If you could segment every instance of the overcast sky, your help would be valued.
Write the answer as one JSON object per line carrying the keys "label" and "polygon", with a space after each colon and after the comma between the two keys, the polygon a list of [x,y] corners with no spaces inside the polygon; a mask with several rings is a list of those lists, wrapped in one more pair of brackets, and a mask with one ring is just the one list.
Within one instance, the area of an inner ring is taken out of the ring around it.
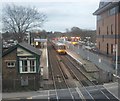
{"label": "overcast sky", "polygon": [[[20,0],[8,0],[7,3],[11,1],[13,3],[18,5],[29,6],[33,7],[34,6],[41,12],[45,13],[46,14],[48,18],[47,19],[48,21],[44,24],[45,25],[41,28],[47,31],[61,31],[63,32],[67,30],[65,29],[69,29],[73,27],[77,27],[85,29],[96,29],[96,18],[92,13],[98,8],[100,0],[48,0],[38,0],[40,1],[34,0],[28,0],[30,1],[25,0],[25,2],[24,2]],[[4,4],[6,3],[2,2],[4,6]]]}

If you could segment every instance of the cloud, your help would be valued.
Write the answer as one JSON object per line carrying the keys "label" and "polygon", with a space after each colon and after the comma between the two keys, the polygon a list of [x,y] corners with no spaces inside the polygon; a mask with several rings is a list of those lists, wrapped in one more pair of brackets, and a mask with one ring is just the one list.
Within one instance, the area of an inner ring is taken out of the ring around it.
{"label": "cloud", "polygon": [[58,3],[54,2],[56,3],[45,3],[40,7],[39,11],[42,11],[46,13],[48,17],[48,22],[46,23],[44,28],[53,30],[51,29],[58,30],[63,30],[67,28],[73,27],[74,26],[78,26],[82,28],[88,28],[95,29],[95,16],[92,15],[93,12],[97,9],[97,5],[95,3],[87,4],[83,3],[85,2],[80,3],[82,2],[76,3],[77,2],[72,3],[74,2],[68,3],[69,2],[62,3]]}
{"label": "cloud", "polygon": [[91,2],[89,3],[93,2],[97,2],[97,0],[33,0],[35,1],[31,0],[1,0],[1,2]]}
{"label": "cloud", "polygon": [[[31,0],[26,3],[25,3],[27,0],[24,2],[21,1],[20,3],[15,2],[17,3],[15,4],[22,5],[29,7],[35,6],[38,10],[38,11],[42,12],[46,14],[48,18],[48,22],[45,23],[43,27],[43,29],[47,30],[48,31],[65,31],[66,28],[70,28],[74,26],[76,26],[82,28],[86,28],[95,29],[96,27],[95,28],[95,23],[96,21],[95,16],[92,15],[93,12],[97,9],[99,4],[99,0],[89,0],[91,1],[85,0],[70,0],[66,2],[66,0],[63,2],[60,0],[56,0],[55,2],[51,2],[51,0],[47,1],[48,0],[44,0],[47,2],[41,2],[41,0],[37,2],[35,1],[37,0],[35,0],[31,2],[30,2]],[[8,0],[10,1],[12,1],[10,0]],[[13,1],[15,0],[12,0]],[[16,0],[17,1],[19,0]]]}

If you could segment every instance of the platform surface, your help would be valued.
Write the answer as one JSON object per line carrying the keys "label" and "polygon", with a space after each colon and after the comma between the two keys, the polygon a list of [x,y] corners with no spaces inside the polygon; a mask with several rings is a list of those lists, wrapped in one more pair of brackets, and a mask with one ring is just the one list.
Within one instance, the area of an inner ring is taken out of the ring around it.
{"label": "platform surface", "polygon": [[68,49],[67,50],[67,54],[69,55],[77,61],[82,65],[83,65],[83,66],[87,73],[88,72],[98,72],[99,70],[95,65],[95,64],[87,60],[83,60],[80,56],[80,55]]}
{"label": "platform surface", "polygon": [[42,53],[40,61],[41,73],[41,75],[43,75],[43,79],[48,79],[49,78],[48,67],[48,54],[47,47],[43,47],[45,48],[39,49],[43,52]]}

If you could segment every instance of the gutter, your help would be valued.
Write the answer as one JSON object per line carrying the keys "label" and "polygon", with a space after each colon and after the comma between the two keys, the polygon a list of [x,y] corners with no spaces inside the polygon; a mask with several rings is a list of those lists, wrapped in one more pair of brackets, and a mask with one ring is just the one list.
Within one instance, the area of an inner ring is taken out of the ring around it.
{"label": "gutter", "polygon": [[118,6],[118,2],[109,2],[109,3],[102,7],[97,9],[93,14],[94,15],[98,15],[103,12],[111,8],[116,6],[117,4]]}

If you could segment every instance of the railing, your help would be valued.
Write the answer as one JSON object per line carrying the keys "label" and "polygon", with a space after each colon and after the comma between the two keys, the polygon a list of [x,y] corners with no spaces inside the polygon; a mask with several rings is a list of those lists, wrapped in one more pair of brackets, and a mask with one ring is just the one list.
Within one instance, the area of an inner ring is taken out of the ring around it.
{"label": "railing", "polygon": [[69,49],[74,50],[74,52],[75,52],[81,56],[82,58],[90,61],[103,70],[108,72],[112,72],[113,74],[114,70],[114,64],[113,64],[111,60],[110,62],[110,59],[102,57],[101,55],[95,53],[83,48],[83,47],[76,46],[78,47],[71,45],[70,44]]}
{"label": "railing", "polygon": [[22,78],[12,79],[14,78],[8,79],[3,79],[2,82],[2,90],[3,92],[16,91],[25,91],[34,90],[38,90],[40,86],[40,78],[38,77],[33,76],[32,78],[28,78],[24,79]]}

